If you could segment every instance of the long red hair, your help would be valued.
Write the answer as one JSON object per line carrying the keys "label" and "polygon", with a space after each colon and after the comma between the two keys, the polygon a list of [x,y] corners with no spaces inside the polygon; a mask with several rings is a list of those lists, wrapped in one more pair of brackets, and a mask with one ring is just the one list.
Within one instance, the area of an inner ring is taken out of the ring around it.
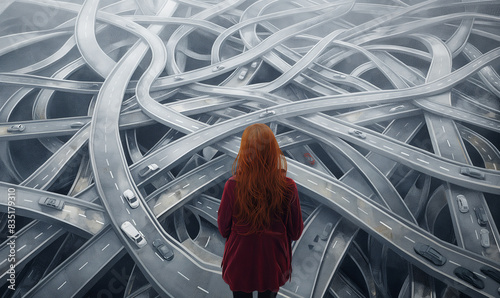
{"label": "long red hair", "polygon": [[235,216],[237,223],[250,225],[248,233],[260,231],[270,227],[272,219],[280,215],[284,212],[285,200],[287,188],[286,173],[287,167],[285,158],[281,150],[271,129],[265,124],[258,123],[249,126],[243,131],[239,152],[233,164],[232,170],[236,181],[236,187]]}

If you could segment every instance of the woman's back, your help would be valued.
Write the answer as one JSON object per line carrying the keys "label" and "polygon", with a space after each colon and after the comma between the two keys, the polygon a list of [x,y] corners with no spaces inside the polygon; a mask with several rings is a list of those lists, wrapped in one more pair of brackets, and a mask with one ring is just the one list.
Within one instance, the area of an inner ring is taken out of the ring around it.
{"label": "woman's back", "polygon": [[291,277],[291,241],[299,238],[302,232],[303,224],[297,188],[295,182],[291,179],[286,177],[286,161],[270,128],[264,124],[255,124],[248,127],[243,133],[239,153],[233,165],[233,176],[226,182],[218,214],[219,231],[223,237],[227,237],[222,264],[223,279],[227,282],[233,292],[271,291],[276,292]]}
{"label": "woman's back", "polygon": [[269,227],[258,231],[252,231],[249,224],[237,223],[233,215],[236,198],[234,194],[234,189],[237,183],[233,177],[226,182],[218,214],[218,220],[219,230],[222,236],[227,238],[222,264],[223,270],[223,278],[233,291],[251,292],[256,290],[262,292],[268,290],[275,292],[290,278],[291,270],[291,241],[298,239],[302,232],[303,224],[297,188],[292,179],[286,178],[291,190],[287,194],[284,207],[287,211],[280,216],[272,217]]}

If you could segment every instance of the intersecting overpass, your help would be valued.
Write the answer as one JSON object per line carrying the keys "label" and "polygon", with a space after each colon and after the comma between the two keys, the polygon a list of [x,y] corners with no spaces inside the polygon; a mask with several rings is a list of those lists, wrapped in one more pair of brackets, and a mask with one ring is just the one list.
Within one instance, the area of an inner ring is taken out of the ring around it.
{"label": "intersecting overpass", "polygon": [[[275,133],[288,162],[288,174],[299,186],[305,227],[302,237],[293,244],[293,279],[280,289],[279,297],[459,297],[499,297],[500,281],[483,271],[486,267],[500,274],[500,250],[498,226],[500,214],[500,75],[499,1],[492,1],[323,1],[259,1],[89,0],[85,1],[11,0],[0,3],[0,227],[0,286],[6,297],[88,297],[116,295],[127,297],[230,297],[230,290],[222,280],[220,266],[225,241],[217,231],[217,210],[222,190],[239,147],[241,133],[250,123],[267,123]],[[148,244],[140,249],[119,228],[127,220],[143,234]],[[438,266],[415,251],[419,243],[431,246],[446,262]],[[174,252],[174,258],[167,262],[151,244],[159,238]],[[132,190],[141,204],[133,209],[124,198],[124,190]],[[474,283],[455,274],[456,268],[465,268],[480,282]],[[468,212],[459,206],[460,195],[467,200]]]}

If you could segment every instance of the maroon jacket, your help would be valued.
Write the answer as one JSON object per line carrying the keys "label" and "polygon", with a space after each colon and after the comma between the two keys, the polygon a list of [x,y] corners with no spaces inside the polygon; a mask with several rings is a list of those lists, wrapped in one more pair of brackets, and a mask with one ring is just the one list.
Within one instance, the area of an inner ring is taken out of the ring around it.
{"label": "maroon jacket", "polygon": [[246,292],[271,290],[275,292],[290,279],[291,271],[291,241],[299,238],[303,229],[303,222],[297,188],[295,183],[292,179],[286,178],[289,185],[289,212],[281,218],[276,218],[271,225],[270,229],[248,235],[243,235],[249,228],[245,225],[237,225],[234,220],[233,209],[235,198],[235,188],[236,182],[232,176],[226,183],[218,213],[218,227],[222,236],[227,238],[222,263],[222,277],[232,291],[241,291]]}

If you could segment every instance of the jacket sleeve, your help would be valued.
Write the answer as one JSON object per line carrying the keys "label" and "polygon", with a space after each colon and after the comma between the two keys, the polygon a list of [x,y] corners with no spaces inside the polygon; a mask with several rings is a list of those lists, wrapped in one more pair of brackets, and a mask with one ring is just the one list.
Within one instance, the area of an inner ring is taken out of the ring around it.
{"label": "jacket sleeve", "polygon": [[234,195],[234,180],[232,183],[229,179],[225,185],[222,196],[220,205],[218,211],[218,228],[221,235],[225,238],[229,237],[231,232],[232,218],[232,211],[233,213],[232,207],[233,203],[232,203]]}
{"label": "jacket sleeve", "polygon": [[290,179],[291,183],[290,187],[291,187],[290,212],[288,216],[287,228],[287,232],[291,240],[298,240],[302,233],[304,227],[303,222],[298,191],[296,185],[294,181]]}

